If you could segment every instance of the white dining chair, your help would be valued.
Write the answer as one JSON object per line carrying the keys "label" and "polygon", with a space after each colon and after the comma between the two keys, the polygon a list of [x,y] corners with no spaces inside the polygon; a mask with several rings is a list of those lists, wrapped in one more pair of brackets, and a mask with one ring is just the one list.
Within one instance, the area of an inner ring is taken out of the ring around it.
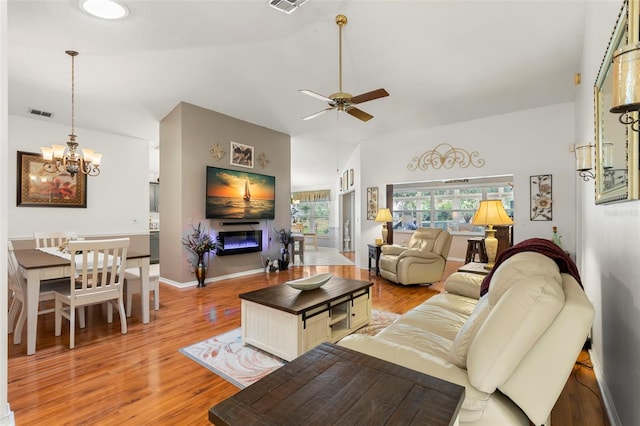
{"label": "white dining chair", "polygon": [[[126,285],[126,313],[127,317],[130,317],[132,312],[132,298],[133,294],[141,294],[141,282],[139,273],[139,269],[133,268],[126,271],[125,275]],[[149,276],[149,290],[152,295],[153,293],[154,307],[155,310],[159,310],[160,305],[159,282],[160,273],[159,272],[159,264],[150,265]]]}
{"label": "white dining chair", "polygon": [[34,232],[33,234],[36,246],[36,248],[59,247],[66,241],[78,238],[77,232],[73,231],[59,232]]}
{"label": "white dining chair", "polygon": [[[13,340],[16,345],[21,343],[22,331],[26,322],[27,315],[25,301],[25,294],[27,290],[26,281],[19,269],[12,242],[8,241],[8,282],[12,297],[8,314],[8,333],[13,333]],[[54,312],[54,308],[52,303],[55,299],[55,290],[68,287],[68,280],[63,280],[56,279],[52,280],[44,280],[40,282],[39,304],[38,315],[40,315]],[[80,326],[84,328],[85,322],[84,311],[78,313]],[[51,302],[47,307],[46,302]]]}
{"label": "white dining chair", "polygon": [[317,234],[317,224],[316,222],[313,228],[313,231],[308,231],[303,233],[303,234],[305,238],[305,246],[310,245],[314,247],[315,251],[318,251]]}
{"label": "white dining chair", "polygon": [[55,335],[60,337],[63,317],[69,321],[70,334],[69,341],[70,350],[75,347],[75,308],[107,302],[107,320],[110,324],[113,320],[112,309],[114,305],[118,310],[120,318],[122,335],[127,333],[127,326],[123,296],[125,267],[130,238],[119,238],[117,239],[77,241],[71,240],[68,244],[69,252],[78,254],[71,256],[71,272],[76,271],[76,276],[72,276],[66,288],[55,291]]}

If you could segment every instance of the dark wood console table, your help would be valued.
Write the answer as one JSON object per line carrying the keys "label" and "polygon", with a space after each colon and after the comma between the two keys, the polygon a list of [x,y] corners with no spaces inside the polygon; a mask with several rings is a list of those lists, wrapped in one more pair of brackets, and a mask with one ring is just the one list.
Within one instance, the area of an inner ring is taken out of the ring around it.
{"label": "dark wood console table", "polygon": [[272,425],[352,425],[356,424],[379,425],[387,424],[448,426],[455,424],[465,395],[464,387],[336,345],[325,343],[306,353],[257,382],[211,408],[209,412],[209,420],[215,425],[247,425],[251,424]]}

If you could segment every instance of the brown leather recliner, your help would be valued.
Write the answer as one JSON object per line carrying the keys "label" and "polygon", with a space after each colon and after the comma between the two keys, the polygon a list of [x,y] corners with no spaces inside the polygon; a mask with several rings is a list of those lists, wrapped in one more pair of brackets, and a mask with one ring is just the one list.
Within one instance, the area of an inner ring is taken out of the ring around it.
{"label": "brown leather recliner", "polygon": [[387,245],[381,247],[380,266],[380,273],[384,278],[403,285],[433,283],[439,281],[443,275],[447,257],[451,246],[452,238],[448,231],[437,228],[418,228],[412,236],[407,246]]}

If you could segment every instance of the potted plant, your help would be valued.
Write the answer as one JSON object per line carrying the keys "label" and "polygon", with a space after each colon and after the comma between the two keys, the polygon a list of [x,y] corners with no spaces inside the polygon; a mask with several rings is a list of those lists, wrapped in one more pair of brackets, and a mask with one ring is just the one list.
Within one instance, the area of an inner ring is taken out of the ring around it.
{"label": "potted plant", "polygon": [[209,233],[204,231],[201,223],[198,223],[198,227],[192,226],[193,232],[182,239],[183,245],[196,256],[197,262],[195,265],[195,271],[198,282],[197,287],[203,287],[205,286],[204,282],[206,277],[207,266],[204,261],[204,254],[215,251],[217,244],[213,239]]}
{"label": "potted plant", "polygon": [[286,230],[283,228],[276,231],[278,239],[283,246],[281,249],[281,258],[279,264],[279,270],[287,270],[289,262],[289,245],[294,242],[291,230]]}

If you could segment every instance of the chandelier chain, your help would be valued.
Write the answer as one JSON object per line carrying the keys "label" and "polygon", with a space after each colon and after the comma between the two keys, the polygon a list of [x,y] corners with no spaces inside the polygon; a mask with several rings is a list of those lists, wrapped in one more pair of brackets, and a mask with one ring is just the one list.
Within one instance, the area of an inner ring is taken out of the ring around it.
{"label": "chandelier chain", "polygon": [[72,63],[71,66],[71,123],[71,132],[73,136],[75,133],[75,55],[71,54]]}

